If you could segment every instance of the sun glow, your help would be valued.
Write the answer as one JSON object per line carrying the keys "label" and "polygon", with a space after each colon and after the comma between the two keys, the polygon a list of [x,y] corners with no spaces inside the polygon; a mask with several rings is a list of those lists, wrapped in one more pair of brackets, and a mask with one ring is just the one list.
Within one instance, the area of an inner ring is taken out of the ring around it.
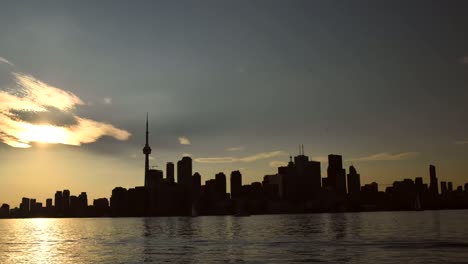
{"label": "sun glow", "polygon": [[62,127],[53,126],[49,125],[35,125],[26,123],[22,123],[22,131],[18,133],[18,138],[22,141],[26,143],[33,142],[46,143],[50,143],[55,144],[60,143],[64,144],[69,142],[68,137],[66,129]]}
{"label": "sun glow", "polygon": [[63,144],[78,146],[82,144],[92,143],[104,136],[109,136],[119,140],[127,140],[130,136],[129,132],[115,127],[110,124],[80,117],[74,113],[76,105],[84,105],[80,98],[70,92],[48,85],[29,75],[18,73],[13,73],[14,82],[13,89],[8,89],[0,87],[0,141],[13,147],[22,148],[27,148],[32,147],[30,143]]}

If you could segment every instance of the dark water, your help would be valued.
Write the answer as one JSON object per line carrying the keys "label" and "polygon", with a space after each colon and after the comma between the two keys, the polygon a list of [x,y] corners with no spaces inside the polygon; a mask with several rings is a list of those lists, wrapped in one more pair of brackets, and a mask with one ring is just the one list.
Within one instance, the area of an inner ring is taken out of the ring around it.
{"label": "dark water", "polygon": [[321,262],[344,263],[468,263],[468,210],[460,211],[391,212],[293,215],[281,215],[238,217],[206,217],[188,218],[182,217],[162,218],[80,219],[18,219],[0,220],[0,263],[134,263],[149,262],[162,263],[166,262],[177,263],[302,263]]}

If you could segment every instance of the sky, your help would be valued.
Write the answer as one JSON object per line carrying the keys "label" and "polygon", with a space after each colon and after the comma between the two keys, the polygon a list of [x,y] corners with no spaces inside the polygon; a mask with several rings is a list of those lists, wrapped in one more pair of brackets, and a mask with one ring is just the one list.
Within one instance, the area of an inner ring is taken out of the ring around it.
{"label": "sky", "polygon": [[264,175],[277,173],[276,167],[286,164],[290,155],[298,155],[298,144],[304,144],[306,156],[322,162],[322,177],[326,176],[327,154],[343,154],[344,166],[354,165],[361,175],[361,183],[379,182],[381,191],[395,180],[418,177],[429,183],[429,164],[436,164],[439,181],[453,181],[455,187],[468,181],[465,165],[468,158],[468,15],[468,3],[460,1],[270,1],[113,1],[4,1],[0,9],[0,200],[16,207],[22,197],[35,198],[43,202],[58,190],[69,189],[73,195],[86,190],[90,199],[109,196],[115,186],[131,187],[143,185],[145,116],[149,112],[150,144],[153,150],[150,164],[163,170],[167,161],[175,162],[185,155],[192,156],[194,171],[200,172],[203,183],[222,170],[227,175],[238,169],[243,173],[243,184],[262,180]]}

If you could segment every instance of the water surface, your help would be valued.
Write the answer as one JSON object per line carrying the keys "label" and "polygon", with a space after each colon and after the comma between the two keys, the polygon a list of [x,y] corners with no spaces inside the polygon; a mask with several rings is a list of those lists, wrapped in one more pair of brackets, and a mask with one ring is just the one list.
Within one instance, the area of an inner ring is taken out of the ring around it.
{"label": "water surface", "polygon": [[301,263],[322,262],[345,263],[459,263],[468,262],[468,210],[454,211],[388,212],[291,215],[276,215],[241,217],[223,216],[215,217],[113,218],[59,219],[10,219],[0,220],[0,263],[140,263],[144,262],[165,263]]}

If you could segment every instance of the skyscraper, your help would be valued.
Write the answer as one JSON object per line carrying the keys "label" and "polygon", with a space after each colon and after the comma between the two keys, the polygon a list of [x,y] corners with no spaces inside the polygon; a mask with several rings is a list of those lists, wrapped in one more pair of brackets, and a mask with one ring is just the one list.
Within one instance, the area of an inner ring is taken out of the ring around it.
{"label": "skyscraper", "polygon": [[149,178],[148,180],[149,174],[149,156],[151,153],[151,148],[149,145],[149,141],[148,122],[148,115],[147,113],[146,122],[146,141],[145,145],[143,149],[143,153],[145,156],[145,187],[149,187]]}
{"label": "skyscraper", "polygon": [[436,169],[434,165],[430,165],[430,191],[433,195],[437,195],[439,192],[438,184],[438,180],[436,176]]}
{"label": "skyscraper", "polygon": [[55,194],[55,212],[57,216],[62,216],[63,214],[63,195],[61,191],[57,191]]}
{"label": "skyscraper", "polygon": [[62,194],[63,194],[62,198],[63,212],[65,216],[68,216],[70,212],[70,191],[68,190],[63,190]]}
{"label": "skyscraper", "polygon": [[448,182],[447,185],[448,192],[452,192],[453,190],[453,183],[452,182]]}
{"label": "skyscraper", "polygon": [[168,182],[173,183],[175,182],[174,175],[174,163],[171,162],[167,162],[166,167],[166,177]]}
{"label": "skyscraper", "polygon": [[215,187],[218,200],[219,199],[225,199],[226,197],[226,177],[224,173],[220,172],[215,175]]}
{"label": "skyscraper", "polygon": [[442,181],[441,184],[441,191],[442,195],[446,194],[447,192],[447,183],[444,181]]}
{"label": "skyscraper", "polygon": [[346,193],[346,173],[343,167],[342,162],[342,156],[338,155],[331,154],[327,157],[329,162],[327,170],[327,181],[328,186],[324,186],[330,188],[334,190],[340,195],[345,195]]}
{"label": "skyscraper", "polygon": [[190,186],[191,179],[192,175],[192,160],[191,158],[186,156],[177,162],[177,182],[180,184],[187,185],[185,186]]}
{"label": "skyscraper", "polygon": [[236,171],[231,172],[230,180],[231,188],[231,199],[237,199],[240,197],[242,185],[242,176],[240,172],[241,171],[236,170]]}
{"label": "skyscraper", "polygon": [[348,176],[347,174],[348,190],[348,194],[354,196],[359,194],[361,186],[360,185],[360,174],[358,174],[354,166],[350,166]]}

